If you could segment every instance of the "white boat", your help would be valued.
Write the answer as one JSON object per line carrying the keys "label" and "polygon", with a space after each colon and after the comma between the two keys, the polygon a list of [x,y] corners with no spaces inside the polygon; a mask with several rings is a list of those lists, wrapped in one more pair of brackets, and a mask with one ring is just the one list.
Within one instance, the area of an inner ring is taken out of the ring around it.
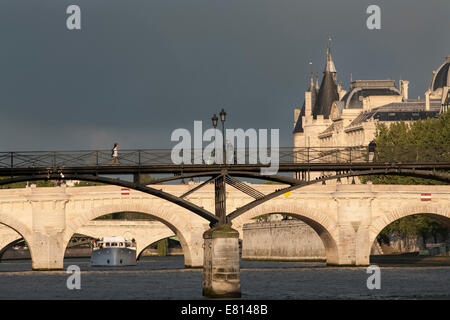
{"label": "white boat", "polygon": [[91,266],[125,266],[136,265],[136,244],[133,239],[133,241],[128,241],[123,237],[117,236],[112,237],[105,237],[98,241],[94,241],[93,244],[91,259]]}

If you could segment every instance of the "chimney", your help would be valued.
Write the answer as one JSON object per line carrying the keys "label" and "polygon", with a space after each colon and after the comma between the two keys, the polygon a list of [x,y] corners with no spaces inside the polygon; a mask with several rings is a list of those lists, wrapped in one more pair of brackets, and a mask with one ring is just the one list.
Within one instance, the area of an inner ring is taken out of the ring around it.
{"label": "chimney", "polygon": [[369,111],[370,109],[370,104],[369,97],[364,97],[362,100],[363,111]]}
{"label": "chimney", "polygon": [[405,101],[408,99],[408,89],[409,81],[403,80],[401,80],[401,90],[404,102]]}
{"label": "chimney", "polygon": [[309,92],[305,92],[305,116],[311,116],[312,114],[312,93],[308,91]]}
{"label": "chimney", "polygon": [[313,72],[311,72],[310,81],[310,86],[309,91],[311,91],[311,93],[314,89],[314,77]]}

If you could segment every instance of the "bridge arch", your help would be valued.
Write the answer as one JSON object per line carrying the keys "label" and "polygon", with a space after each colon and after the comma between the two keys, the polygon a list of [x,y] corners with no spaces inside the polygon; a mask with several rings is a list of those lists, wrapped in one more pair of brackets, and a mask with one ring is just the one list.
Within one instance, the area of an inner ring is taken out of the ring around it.
{"label": "bridge arch", "polygon": [[10,215],[0,214],[0,224],[4,225],[10,228],[19,234],[22,237],[17,239],[0,248],[0,259],[9,246],[13,244],[22,238],[27,245],[30,252],[30,256],[33,257],[32,247],[29,241],[32,241],[32,234],[31,229],[22,222],[18,220]]}
{"label": "bridge arch", "polygon": [[[123,234],[122,234],[126,239],[130,239],[131,237],[135,238],[137,245],[136,256],[137,260],[139,260],[144,250],[152,244],[160,240],[174,236],[175,234],[171,229],[167,228],[167,230],[161,231],[156,234],[146,234],[144,237],[140,234],[135,234],[134,236],[131,232],[127,231]],[[98,234],[92,231],[85,230],[81,233],[88,237],[94,238],[98,238],[103,237]],[[120,235],[119,233],[114,235]]]}
{"label": "bridge arch", "polygon": [[175,234],[169,234],[171,235],[160,237],[162,236],[155,237],[151,240],[147,240],[144,244],[141,249],[137,254],[137,258],[140,259],[145,249],[146,249],[151,245],[161,240],[169,238]]}
{"label": "bridge arch", "polygon": [[180,241],[183,251],[186,266],[192,266],[192,247],[190,243],[189,232],[188,228],[189,226],[180,214],[174,213],[173,207],[166,207],[143,204],[112,204],[95,207],[83,214],[79,218],[74,219],[72,223],[69,221],[66,226],[66,231],[63,242],[64,251],[65,250],[71,238],[76,232],[90,221],[94,219],[108,214],[121,212],[140,213],[146,214],[165,225],[170,229],[172,233],[176,235]]}
{"label": "bridge arch", "polygon": [[19,237],[12,241],[2,246],[4,247],[0,248],[0,263],[2,259],[4,254],[13,246],[18,243],[22,242],[23,238],[19,236]]}
{"label": "bridge arch", "polygon": [[380,232],[387,226],[397,220],[403,218],[407,216],[421,214],[437,220],[445,225],[450,228],[450,208],[441,205],[428,204],[424,205],[417,205],[405,206],[392,211],[379,217],[374,219],[369,229],[369,240],[368,255],[370,255],[370,250]]}
{"label": "bridge arch", "polygon": [[337,236],[337,224],[332,218],[316,209],[310,208],[299,203],[293,203],[286,205],[285,203],[281,204],[273,203],[264,203],[244,213],[237,218],[233,220],[233,228],[239,230],[242,238],[242,224],[251,222],[251,219],[266,214],[281,214],[291,216],[303,221],[313,229],[319,236],[322,240],[326,253],[327,264],[338,264],[339,260]]}

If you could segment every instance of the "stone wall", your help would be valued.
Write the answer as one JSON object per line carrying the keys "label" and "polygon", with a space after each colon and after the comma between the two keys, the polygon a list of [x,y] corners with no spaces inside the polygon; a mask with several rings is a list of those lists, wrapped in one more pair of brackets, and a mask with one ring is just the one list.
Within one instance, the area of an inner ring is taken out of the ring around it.
{"label": "stone wall", "polygon": [[243,224],[242,256],[242,260],[274,260],[307,261],[325,261],[326,258],[324,245],[321,239],[315,231],[305,223],[300,220],[285,220],[274,222],[260,222],[247,224]]}

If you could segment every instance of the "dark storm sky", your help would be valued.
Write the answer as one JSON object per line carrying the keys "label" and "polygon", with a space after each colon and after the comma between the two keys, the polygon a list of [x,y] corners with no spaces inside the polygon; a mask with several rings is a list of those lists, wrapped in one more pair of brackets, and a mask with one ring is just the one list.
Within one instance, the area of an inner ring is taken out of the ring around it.
{"label": "dark storm sky", "polygon": [[[0,0],[0,151],[110,148],[113,142],[119,142],[121,148],[156,148],[171,147],[170,134],[176,128],[192,129],[194,120],[204,120],[204,125],[210,126],[210,117],[224,106],[228,114],[227,128],[280,128],[281,146],[292,146],[293,107],[302,105],[309,69],[308,61],[312,58],[314,71],[323,72],[327,35],[333,38],[332,51],[340,82],[348,89],[350,72],[354,79],[410,79],[410,97],[423,96],[431,78],[431,72],[439,66],[450,52],[450,0],[397,0],[393,1],[341,0],[105,0]],[[71,3],[81,6],[82,31],[69,31],[66,27],[66,9]],[[366,29],[366,7],[377,3],[381,8],[382,29],[374,31]]]}

